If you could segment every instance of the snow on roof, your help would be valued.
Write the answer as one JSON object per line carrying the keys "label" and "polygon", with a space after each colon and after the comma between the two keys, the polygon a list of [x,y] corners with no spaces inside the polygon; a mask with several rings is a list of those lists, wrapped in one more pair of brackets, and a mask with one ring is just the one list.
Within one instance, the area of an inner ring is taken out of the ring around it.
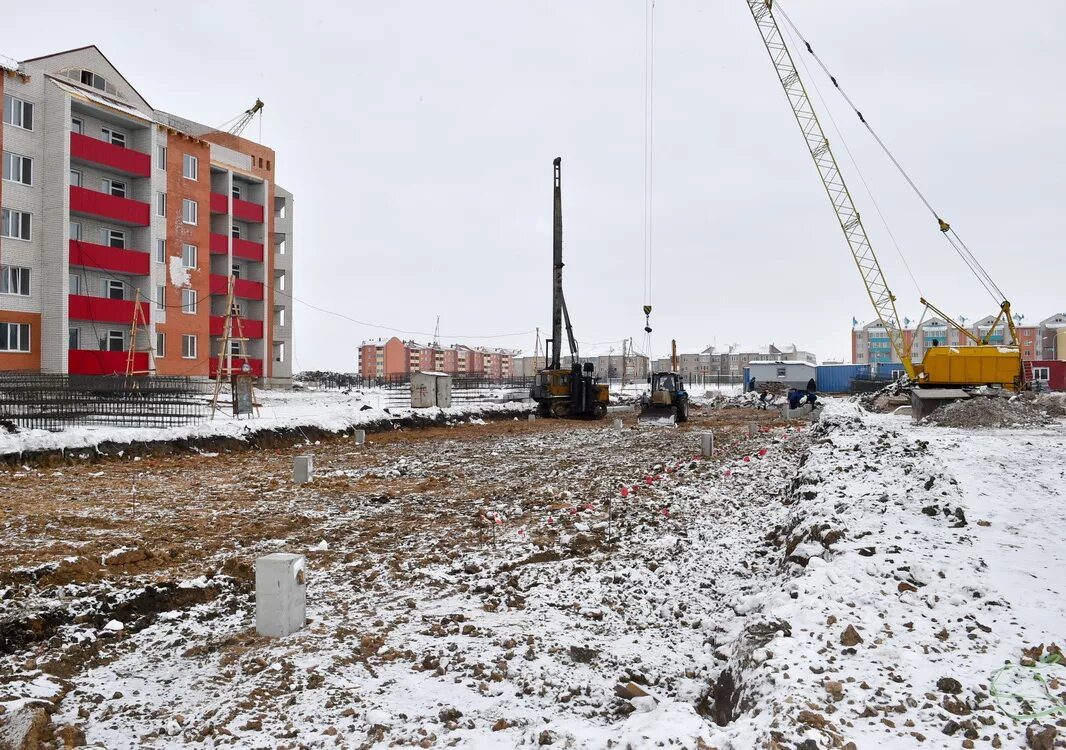
{"label": "snow on roof", "polygon": [[0,54],[0,69],[11,70],[9,71],[18,72],[20,68],[19,62],[5,55]]}
{"label": "snow on roof", "polygon": [[148,122],[155,122],[153,115],[142,111],[128,104],[107,96],[69,85],[52,76],[48,76],[52,83],[71,95],[112,109]]}
{"label": "snow on roof", "polygon": [[749,366],[762,365],[802,365],[811,367],[815,367],[815,364],[804,360],[782,360],[756,360],[749,362]]}
{"label": "snow on roof", "polygon": [[448,373],[436,371],[421,371],[416,373],[413,373],[413,375],[422,375],[438,377],[448,377],[451,375]]}

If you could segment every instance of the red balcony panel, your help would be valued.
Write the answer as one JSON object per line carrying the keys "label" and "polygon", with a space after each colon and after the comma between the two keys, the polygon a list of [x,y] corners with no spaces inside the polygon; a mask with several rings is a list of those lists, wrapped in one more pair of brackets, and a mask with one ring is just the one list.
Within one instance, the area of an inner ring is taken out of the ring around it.
{"label": "red balcony panel", "polygon": [[232,238],[233,255],[240,258],[259,262],[263,262],[264,258],[264,244],[242,239]]}
{"label": "red balcony panel", "polygon": [[110,170],[133,176],[142,177],[150,177],[151,159],[148,155],[135,150],[117,146],[95,138],[72,132],[70,136],[71,160],[89,162],[104,166]]}
{"label": "red balcony panel", "polygon": [[[68,317],[73,320],[84,320],[122,324],[128,326],[132,324],[136,302],[129,300],[120,300],[80,295],[69,295]],[[142,301],[141,305],[143,316],[143,321],[150,321],[150,306]]]}
{"label": "red balcony panel", "polygon": [[263,223],[264,219],[264,207],[258,204],[235,198],[232,201],[232,213],[235,218],[245,221],[255,223]]}
{"label": "red balcony panel", "polygon": [[113,196],[105,193],[76,186],[70,186],[70,211],[75,213],[107,218],[112,221],[128,225],[149,226],[149,204],[135,200]]}
{"label": "red balcony panel", "polygon": [[212,233],[210,236],[210,253],[213,255],[225,255],[229,253],[228,241],[228,237],[223,234]]}
{"label": "red balcony panel", "polygon": [[[238,298],[252,300],[264,300],[264,287],[262,283],[243,279],[236,279],[234,286],[234,295]],[[218,275],[210,275],[210,294],[215,295],[228,295],[228,276]]]}
{"label": "red balcony panel", "polygon": [[[68,350],[68,374],[99,375],[125,374],[127,368],[128,352],[122,351]],[[149,364],[148,352],[134,352],[134,371],[142,373],[148,370]]]}
{"label": "red balcony panel", "polygon": [[210,198],[210,212],[213,214],[227,214],[229,211],[229,203],[228,198],[225,194],[211,193]]}
{"label": "red balcony panel", "polygon": [[150,271],[150,258],[148,253],[135,250],[123,249],[75,240],[69,240],[69,265],[108,270],[114,272],[146,276]]}
{"label": "red balcony panel", "polygon": [[[263,371],[263,360],[258,358],[243,358],[233,355],[231,359],[231,365],[234,371],[240,371],[244,364],[247,363],[251,370],[251,374],[257,377],[262,377]],[[211,378],[215,378],[218,371],[219,357],[210,357],[209,364],[210,369],[209,373]]]}
{"label": "red balcony panel", "polygon": [[[263,339],[264,325],[262,321],[241,318],[240,323],[240,333],[242,333],[244,338],[253,339]],[[224,328],[225,316],[212,316],[210,319],[210,335],[220,337],[224,335]],[[230,335],[235,337],[239,335],[237,328],[235,321]]]}

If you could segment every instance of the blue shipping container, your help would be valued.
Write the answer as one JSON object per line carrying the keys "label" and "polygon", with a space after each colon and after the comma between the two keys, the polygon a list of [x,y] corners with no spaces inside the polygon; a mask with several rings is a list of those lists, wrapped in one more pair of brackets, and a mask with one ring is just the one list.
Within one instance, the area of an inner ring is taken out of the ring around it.
{"label": "blue shipping container", "polygon": [[854,364],[835,364],[833,365],[818,365],[816,369],[816,382],[819,393],[849,393],[851,380],[857,378],[868,378],[870,374],[870,365]]}
{"label": "blue shipping container", "polygon": [[743,379],[743,391],[746,392],[749,390],[750,376],[750,367],[744,367],[742,371]]}

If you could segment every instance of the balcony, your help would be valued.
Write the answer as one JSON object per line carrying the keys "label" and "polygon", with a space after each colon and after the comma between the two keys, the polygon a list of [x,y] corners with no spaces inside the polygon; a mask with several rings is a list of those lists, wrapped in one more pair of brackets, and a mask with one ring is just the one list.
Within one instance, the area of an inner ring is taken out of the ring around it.
{"label": "balcony", "polygon": [[[264,300],[264,287],[263,283],[237,278],[234,285],[234,295],[238,298],[252,300]],[[228,276],[212,274],[210,278],[210,294],[215,295],[228,295]]]}
{"label": "balcony", "polygon": [[78,266],[106,270],[119,273],[146,276],[150,271],[150,257],[148,253],[135,250],[123,249],[75,240],[69,240],[69,262],[71,266]]}
{"label": "balcony", "polygon": [[114,145],[79,133],[71,132],[70,137],[71,161],[90,164],[102,167],[109,171],[133,177],[149,177],[151,168],[150,156],[135,150]]}
{"label": "balcony", "polygon": [[[259,358],[243,358],[233,355],[231,359],[232,367],[234,371],[240,371],[243,365],[247,363],[251,370],[251,374],[257,377],[262,377],[263,373],[263,360]],[[214,378],[218,371],[219,357],[211,357],[209,361],[209,371],[210,377]]]}
{"label": "balcony", "polygon": [[212,192],[210,196],[210,212],[213,214],[229,214],[229,198],[224,194],[216,193]]}
{"label": "balcony", "polygon": [[[131,325],[134,317],[135,307],[138,303],[131,300],[122,300],[80,295],[69,295],[69,308],[68,317],[73,320],[85,320],[98,322],[115,323],[127,326]],[[150,305],[142,301],[141,306],[144,321],[150,321]]]}
{"label": "balcony", "polygon": [[[233,257],[259,262],[264,262],[264,244],[236,238],[232,238]],[[212,233],[210,237],[210,252],[214,255],[227,255],[229,238],[225,235]]]}
{"label": "balcony", "polygon": [[[242,318],[240,322],[241,330],[244,338],[253,339],[263,339],[264,325],[262,321]],[[224,335],[224,330],[225,316],[211,316],[210,321],[210,335],[220,337]],[[231,336],[239,336],[235,323],[231,331]]]}
{"label": "balcony", "polygon": [[149,226],[150,204],[130,199],[119,197],[77,186],[70,186],[70,213],[106,219],[119,224],[135,226]]}
{"label": "balcony", "polygon": [[[99,375],[126,374],[128,353],[124,351],[110,351],[82,350],[68,350],[68,373],[80,375]],[[147,352],[134,352],[134,372],[144,372],[148,370],[149,364],[149,357]]]}
{"label": "balcony", "polygon": [[232,213],[233,217],[247,222],[256,223],[264,223],[264,207],[258,204],[236,198],[232,198]]}

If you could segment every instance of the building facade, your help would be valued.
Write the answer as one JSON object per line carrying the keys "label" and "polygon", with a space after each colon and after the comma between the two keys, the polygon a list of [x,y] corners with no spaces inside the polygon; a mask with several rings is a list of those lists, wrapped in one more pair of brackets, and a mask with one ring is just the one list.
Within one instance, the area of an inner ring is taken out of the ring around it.
{"label": "building facade", "polygon": [[[1016,323],[1015,329],[1022,360],[1026,362],[1066,358],[1066,347],[1058,347],[1058,331],[1066,331],[1066,312],[1046,318],[1034,326],[1024,326]],[[909,348],[912,360],[921,361],[932,346],[961,347],[975,345],[973,339],[963,333],[955,324],[938,317],[934,317],[916,326],[904,328],[902,332],[905,346]],[[852,361],[858,365],[900,364],[900,359],[891,345],[887,330],[878,322],[872,322],[860,327],[853,327],[851,333]],[[1002,321],[993,327],[995,316],[987,316],[972,322],[962,317],[960,324],[973,336],[982,339],[987,335],[990,344],[1003,344],[1009,341],[1009,331]]]}
{"label": "building facade", "polygon": [[426,345],[393,337],[387,340],[363,341],[358,352],[358,371],[361,377],[368,379],[402,378],[414,372],[442,372],[454,375],[482,376],[497,379],[507,379],[514,375],[514,362],[519,352],[503,349],[477,348],[459,344],[446,347],[438,345]]}
{"label": "building facade", "polygon": [[[292,195],[275,185],[276,157],[272,149],[153,108],[94,45],[24,61],[2,71],[3,117],[2,230],[0,234],[0,370],[79,374],[125,373],[131,355],[135,372],[213,377],[222,355],[234,369],[247,368],[267,382],[291,382],[292,304]],[[244,345],[232,341],[230,352],[221,353],[230,287]]]}

